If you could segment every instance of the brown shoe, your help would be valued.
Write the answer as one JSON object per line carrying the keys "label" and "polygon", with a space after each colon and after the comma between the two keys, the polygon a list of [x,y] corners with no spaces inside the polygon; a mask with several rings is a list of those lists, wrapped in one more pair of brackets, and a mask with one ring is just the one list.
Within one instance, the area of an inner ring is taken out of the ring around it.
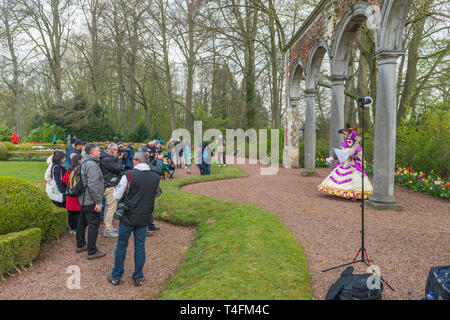
{"label": "brown shoe", "polygon": [[88,251],[88,250],[87,246],[82,246],[84,247],[78,248],[76,249],[76,253],[81,253],[87,251]]}
{"label": "brown shoe", "polygon": [[91,260],[101,258],[105,256],[107,254],[101,251],[97,250],[98,251],[94,254],[88,254],[88,260]]}

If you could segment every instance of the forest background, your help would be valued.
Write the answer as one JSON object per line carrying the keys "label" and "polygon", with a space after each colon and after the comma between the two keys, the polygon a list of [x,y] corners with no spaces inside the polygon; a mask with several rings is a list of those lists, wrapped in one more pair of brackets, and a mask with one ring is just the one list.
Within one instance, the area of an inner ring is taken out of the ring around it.
{"label": "forest background", "polygon": [[[17,132],[22,141],[50,141],[48,136],[56,132],[58,139],[64,141],[67,134],[76,135],[87,141],[111,140],[116,134],[123,141],[139,142],[158,137],[167,141],[175,128],[192,130],[194,120],[202,120],[204,129],[215,128],[223,131],[227,128],[283,128],[284,110],[285,61],[282,49],[320,1],[316,0],[69,0],[3,0],[0,7],[0,141],[9,141],[13,131]],[[397,102],[397,150],[396,161],[402,165],[427,170],[437,170],[444,176],[448,175],[450,135],[449,90],[449,59],[450,45],[449,2],[441,0],[413,1],[405,27],[403,45],[405,53],[398,61]],[[375,53],[373,32],[363,23],[354,42],[346,83],[345,121],[357,126],[361,121],[355,99],[362,96],[376,97],[377,64],[371,56]],[[331,89],[329,61],[324,58],[316,98],[317,146],[319,155],[328,149]],[[366,116],[368,160],[373,152],[373,140],[375,104]],[[304,127],[304,100],[301,96],[299,107],[300,128]]]}

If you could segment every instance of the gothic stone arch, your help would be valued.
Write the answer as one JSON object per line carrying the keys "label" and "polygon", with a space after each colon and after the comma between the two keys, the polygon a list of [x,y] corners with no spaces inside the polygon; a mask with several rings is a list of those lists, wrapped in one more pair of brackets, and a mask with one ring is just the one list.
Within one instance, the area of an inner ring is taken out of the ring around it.
{"label": "gothic stone arch", "polygon": [[299,130],[295,126],[296,108],[291,107],[297,105],[299,95],[293,96],[290,87],[298,84],[298,76],[293,75],[298,67],[298,61],[302,61],[302,70],[305,74],[306,112],[305,124],[309,131],[305,127],[305,170],[303,175],[307,176],[315,174],[314,162],[315,146],[315,123],[314,114],[309,114],[307,110],[314,110],[314,94],[317,89],[317,79],[324,54],[329,55],[331,66],[332,98],[330,126],[330,151],[340,146],[341,138],[336,131],[344,126],[344,81],[347,77],[348,61],[355,34],[360,25],[367,22],[374,32],[376,49],[374,57],[377,61],[378,67],[377,105],[375,122],[374,173],[374,194],[367,203],[375,209],[401,210],[400,206],[393,196],[394,183],[393,178],[395,161],[396,95],[397,59],[402,54],[401,45],[403,30],[410,4],[410,0],[367,0],[363,1],[351,0],[322,0],[316,7],[285,48],[286,60],[286,98],[285,147],[283,154],[283,164],[286,168],[298,163],[298,154],[292,150],[298,145],[295,134]]}

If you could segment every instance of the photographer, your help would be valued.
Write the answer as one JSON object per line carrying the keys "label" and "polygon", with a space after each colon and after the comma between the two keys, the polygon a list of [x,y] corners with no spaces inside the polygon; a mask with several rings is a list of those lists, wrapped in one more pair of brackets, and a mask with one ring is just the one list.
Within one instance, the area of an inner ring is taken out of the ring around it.
{"label": "photographer", "polygon": [[104,177],[105,191],[104,195],[106,203],[104,217],[104,225],[103,236],[109,238],[116,238],[118,234],[114,231],[112,223],[114,214],[117,207],[117,202],[113,196],[114,188],[119,181],[122,170],[122,160],[125,154],[126,153],[121,153],[118,155],[119,148],[117,144],[113,143],[108,145],[106,151],[102,149],[100,156],[100,165],[103,176]]}
{"label": "photographer", "polygon": [[120,219],[118,238],[115,253],[115,263],[112,272],[107,276],[107,280],[115,285],[120,284],[120,280],[124,272],[124,264],[128,242],[132,232],[134,235],[134,243],[135,249],[134,254],[135,270],[132,276],[135,286],[140,286],[145,279],[143,272],[146,257],[145,250],[146,231],[152,220],[152,215],[156,193],[158,192],[159,182],[159,176],[150,170],[148,163],[148,155],[144,152],[137,152],[133,160],[134,166],[133,170],[128,171],[127,175],[122,176],[119,184],[114,191],[114,199],[120,200],[119,208],[116,213],[115,217]]}
{"label": "photographer", "polygon": [[132,161],[134,157],[134,143],[132,142],[128,144],[128,145],[125,149],[127,150],[125,164],[125,169],[127,170],[131,170],[133,167],[133,161]]}
{"label": "photographer", "polygon": [[[163,174],[163,163],[164,155],[155,151],[157,153],[152,153],[152,151],[146,151],[149,156],[149,161],[148,165],[150,169],[150,171],[155,173],[159,176]],[[153,217],[151,214],[151,222],[148,228],[147,236],[151,238],[152,235],[150,231],[155,231],[160,230],[160,228],[155,226],[153,222]]]}

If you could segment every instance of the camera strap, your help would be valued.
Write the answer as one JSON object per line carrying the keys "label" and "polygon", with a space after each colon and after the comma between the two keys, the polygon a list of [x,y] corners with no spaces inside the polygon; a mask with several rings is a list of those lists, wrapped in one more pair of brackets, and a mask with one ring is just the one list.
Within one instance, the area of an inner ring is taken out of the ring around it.
{"label": "camera strap", "polygon": [[126,192],[128,193],[130,190],[132,175],[132,170],[128,170],[127,175],[127,181]]}

